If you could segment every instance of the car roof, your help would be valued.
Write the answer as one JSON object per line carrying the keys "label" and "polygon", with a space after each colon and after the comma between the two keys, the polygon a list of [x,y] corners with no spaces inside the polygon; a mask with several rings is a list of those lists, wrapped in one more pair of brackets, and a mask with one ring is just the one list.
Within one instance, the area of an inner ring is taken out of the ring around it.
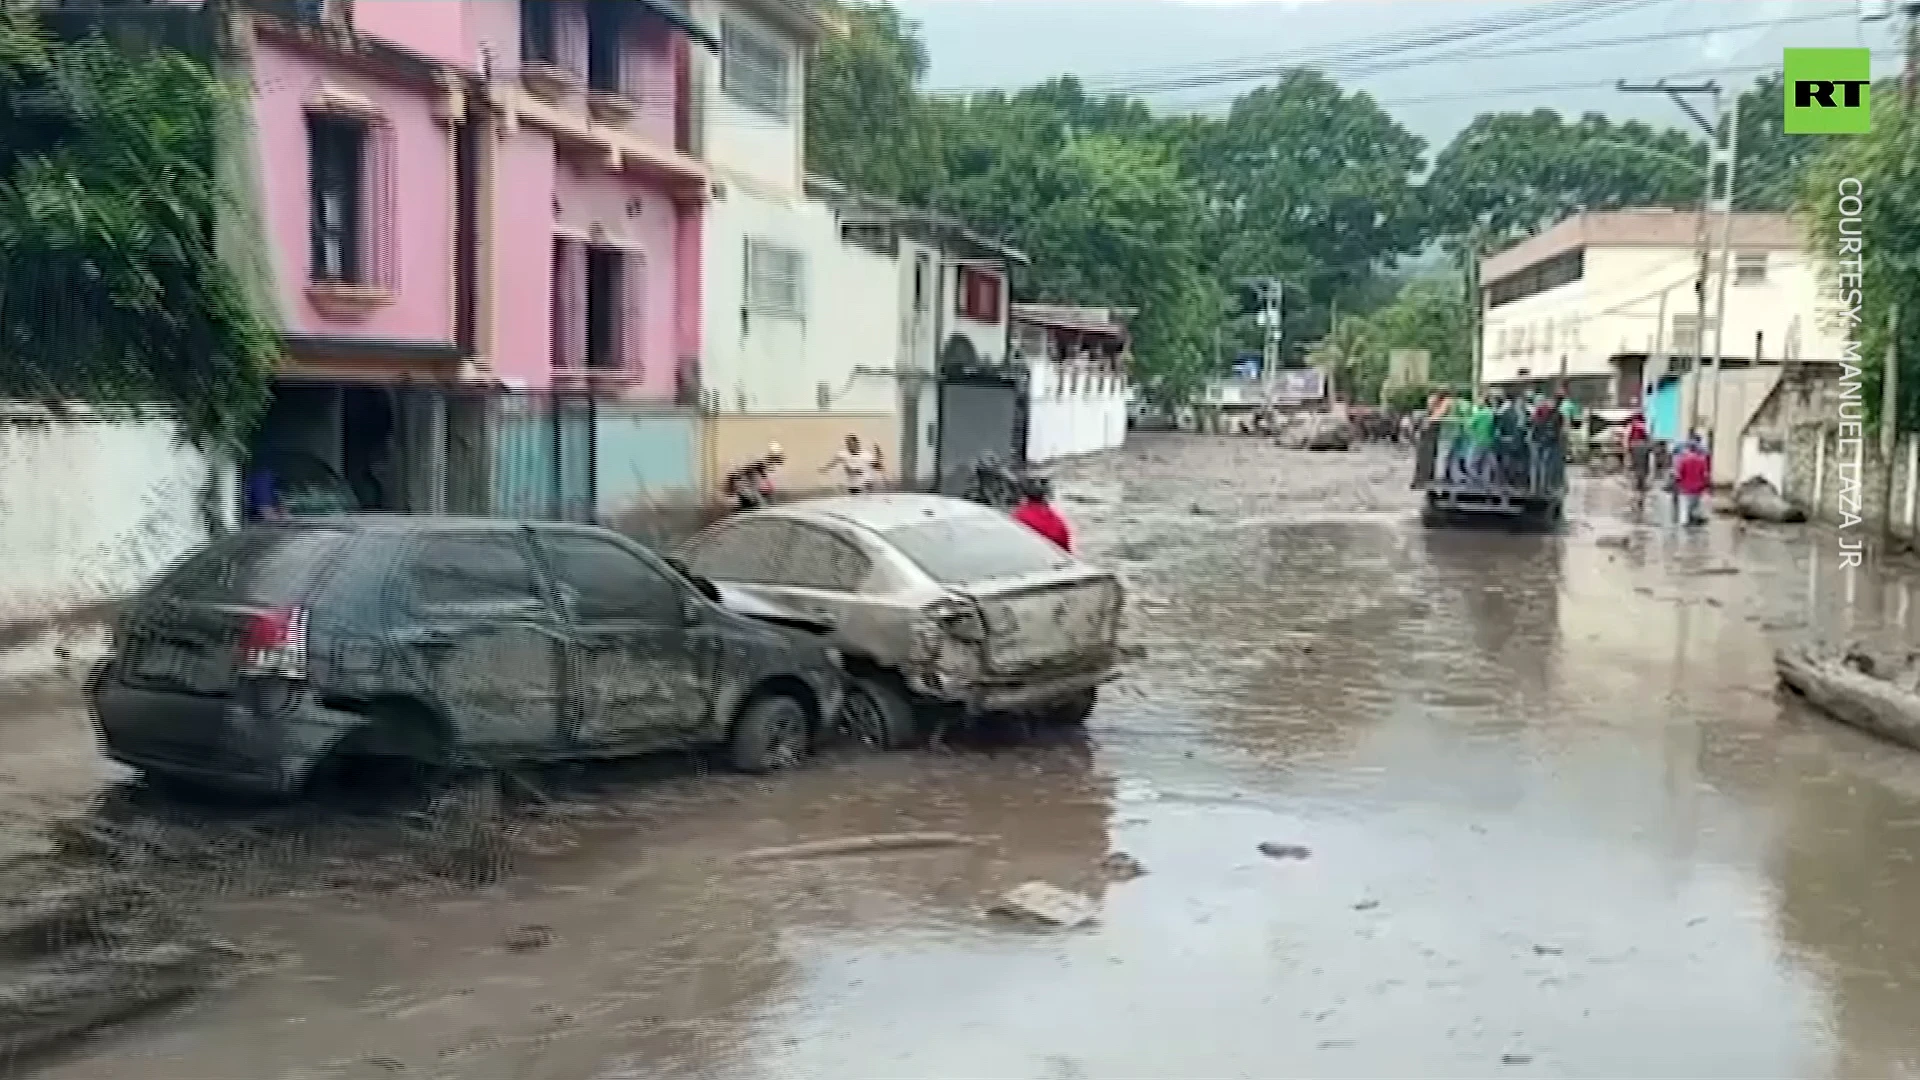
{"label": "car roof", "polygon": [[249,523],[247,531],[300,530],[326,530],[379,533],[491,532],[509,533],[526,528],[583,529],[600,530],[599,526],[578,523],[495,518],[471,516],[387,514],[352,514],[344,515],[295,518],[289,520]]}
{"label": "car roof", "polygon": [[899,492],[805,500],[781,505],[763,512],[795,517],[824,517],[860,526],[881,533],[922,522],[983,514],[993,512],[974,502],[932,494]]}

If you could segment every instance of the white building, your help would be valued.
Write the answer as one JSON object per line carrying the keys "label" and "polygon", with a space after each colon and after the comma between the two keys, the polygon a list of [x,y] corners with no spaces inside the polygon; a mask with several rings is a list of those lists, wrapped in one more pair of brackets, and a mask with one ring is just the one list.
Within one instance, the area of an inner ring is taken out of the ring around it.
{"label": "white building", "polygon": [[[1636,405],[1691,359],[1696,340],[1697,213],[1656,208],[1578,214],[1481,262],[1484,381],[1493,386],[1546,388],[1565,377],[1574,396],[1592,405]],[[1817,260],[1806,252],[1800,225],[1783,213],[1738,213],[1732,220],[1732,273],[1726,292],[1726,329],[1721,346],[1729,369],[1782,360],[1838,358],[1841,345]],[[1709,280],[1705,353],[1711,358],[1717,275]],[[1720,220],[1709,215],[1708,222],[1716,239]]]}
{"label": "white building", "polygon": [[709,414],[706,468],[716,477],[778,442],[787,453],[789,485],[804,487],[851,433],[881,451],[889,482],[925,485],[934,481],[943,433],[938,375],[943,360],[996,365],[1007,359],[1007,262],[1025,257],[968,230],[957,221],[850,191],[831,180],[805,176],[804,90],[807,53],[831,28],[807,0],[695,0],[692,13],[720,37],[720,55],[693,57],[698,152],[716,179],[705,225],[702,279],[702,404]]}

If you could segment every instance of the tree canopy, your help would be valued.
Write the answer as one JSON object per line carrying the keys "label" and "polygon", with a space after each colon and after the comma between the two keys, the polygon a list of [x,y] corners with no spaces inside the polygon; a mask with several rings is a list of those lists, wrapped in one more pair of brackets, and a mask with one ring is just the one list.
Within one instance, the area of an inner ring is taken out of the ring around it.
{"label": "tree canopy", "polygon": [[235,441],[247,431],[265,403],[277,345],[271,325],[251,308],[235,276],[214,250],[215,224],[223,203],[215,167],[223,111],[232,102],[212,72],[189,58],[162,51],[136,58],[95,39],[74,44],[50,41],[20,8],[0,6],[0,185],[0,350],[0,395],[33,400],[138,401],[172,405],[198,437]]}
{"label": "tree canopy", "polygon": [[[1400,263],[1448,248],[1462,259],[1536,232],[1573,212],[1639,206],[1698,207],[1703,194],[1707,141],[1692,129],[1539,110],[1483,113],[1434,155],[1375,100],[1313,70],[1290,70],[1240,97],[1220,116],[1158,115],[1137,97],[1091,94],[1075,78],[1058,78],[1021,91],[937,97],[920,89],[929,58],[915,26],[887,3],[856,1],[841,9],[851,32],[824,44],[809,84],[810,165],[860,188],[954,213],[1030,251],[1035,264],[1016,278],[1015,293],[1025,299],[1138,307],[1138,374],[1172,401],[1198,387],[1262,334],[1226,303],[1250,277],[1277,277],[1285,281],[1285,339],[1295,357],[1312,341],[1329,339],[1363,394],[1379,384],[1391,348],[1428,348],[1438,382],[1463,381],[1470,375],[1470,302],[1460,286],[1419,279],[1401,286]],[[1893,171],[1897,156],[1876,111],[1876,137],[1867,141],[1785,135],[1780,75],[1764,76],[1738,97],[1742,148],[1736,207],[1742,210],[1788,210],[1807,172],[1832,167],[1836,152],[1870,155],[1859,163]],[[1890,221],[1872,235],[1920,236],[1920,222]],[[1895,201],[1877,204],[1882,215],[1902,212]]]}

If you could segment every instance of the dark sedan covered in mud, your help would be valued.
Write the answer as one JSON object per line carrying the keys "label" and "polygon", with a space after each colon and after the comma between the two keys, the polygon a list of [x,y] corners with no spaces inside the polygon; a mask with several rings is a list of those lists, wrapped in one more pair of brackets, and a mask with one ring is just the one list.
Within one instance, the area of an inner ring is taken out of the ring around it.
{"label": "dark sedan covered in mud", "polygon": [[833,624],[831,642],[845,653],[852,678],[844,725],[865,742],[893,747],[908,744],[923,734],[916,704],[940,704],[972,712],[1022,712],[1073,724],[1087,719],[1099,687],[1117,673],[1124,589],[1114,574],[1080,561],[998,511],[965,500],[901,493],[806,501],[736,516],[693,538],[681,553],[694,573]]}
{"label": "dark sedan covered in mud", "polygon": [[215,788],[284,795],[300,790],[323,763],[374,759],[439,769],[466,764],[621,756],[657,750],[722,745],[741,769],[761,772],[793,763],[837,714],[843,694],[838,655],[798,615],[760,601],[750,615],[727,609],[719,591],[615,533],[586,526],[459,519],[342,517],[254,527],[209,544],[129,603],[114,627],[114,648],[90,681],[88,696],[109,755],[153,775]]}

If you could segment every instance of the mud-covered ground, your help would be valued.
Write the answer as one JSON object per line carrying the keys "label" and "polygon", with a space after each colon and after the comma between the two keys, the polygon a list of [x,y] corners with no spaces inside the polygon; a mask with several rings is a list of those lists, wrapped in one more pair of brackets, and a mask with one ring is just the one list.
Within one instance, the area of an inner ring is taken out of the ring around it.
{"label": "mud-covered ground", "polygon": [[[1340,1076],[1909,1076],[1920,1066],[1920,758],[1827,723],[1774,692],[1771,644],[1809,630],[1904,637],[1916,607],[1907,578],[1840,574],[1831,534],[1715,524],[1700,534],[1628,523],[1614,482],[1583,483],[1564,536],[1421,531],[1404,462],[1387,448],[1317,455],[1239,439],[1149,434],[1123,453],[1059,470],[1061,501],[1091,556],[1123,567],[1134,592],[1131,632],[1147,655],[1105,696],[1083,739],[995,739],[935,754],[831,754],[795,775],[749,780],[679,760],[553,779],[470,835],[436,811],[392,824],[291,811],[201,813],[96,791],[112,780],[69,701],[14,702],[0,737],[0,813],[17,826],[100,799],[117,835],[136,837],[147,866],[240,956],[216,987],[171,1010],[107,1029],[54,1056],[0,1063],[0,1075],[258,1080],[371,1077],[1066,1078]],[[981,915],[1001,890],[1036,878],[1099,897],[1100,922],[1067,933],[1024,930]],[[834,858],[742,860],[765,846],[907,829],[958,833],[974,844]],[[1147,874],[1119,882],[1101,864],[1115,850],[1137,857]],[[1306,859],[1263,857],[1261,843],[1304,846]]]}

